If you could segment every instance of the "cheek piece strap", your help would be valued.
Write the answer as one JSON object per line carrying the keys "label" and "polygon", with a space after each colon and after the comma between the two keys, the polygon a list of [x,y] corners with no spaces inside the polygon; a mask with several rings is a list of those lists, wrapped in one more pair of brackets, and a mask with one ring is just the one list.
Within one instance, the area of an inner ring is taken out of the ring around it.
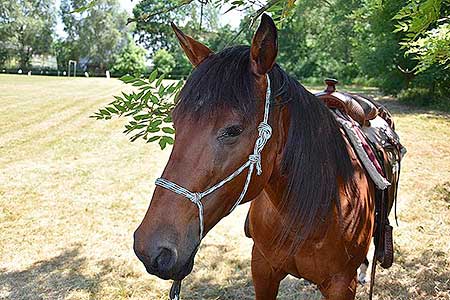
{"label": "cheek piece strap", "polygon": [[[255,168],[258,176],[262,174],[261,157],[261,153],[264,147],[272,135],[272,128],[268,123],[268,118],[270,109],[271,89],[269,74],[266,74],[267,83],[267,87],[265,99],[264,114],[263,119],[258,126],[258,136],[255,143],[253,153],[249,155],[248,160],[236,170],[224,179],[202,192],[193,192],[173,182],[163,178],[156,179],[155,184],[156,185],[183,196],[193,203],[198,207],[199,223],[199,245],[204,236],[204,208],[201,199],[212,193],[241,174],[245,169],[249,168],[247,175],[246,180],[239,198],[235,202],[229,212],[230,213],[240,204],[246,194]],[[170,300],[178,300],[181,287],[181,281],[174,281],[170,294]]]}

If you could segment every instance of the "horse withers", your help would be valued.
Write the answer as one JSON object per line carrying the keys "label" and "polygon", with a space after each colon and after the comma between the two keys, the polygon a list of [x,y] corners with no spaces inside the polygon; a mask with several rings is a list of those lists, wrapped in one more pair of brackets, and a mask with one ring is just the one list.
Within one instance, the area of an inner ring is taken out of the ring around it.
{"label": "horse withers", "polygon": [[248,233],[254,241],[251,264],[253,282],[257,299],[276,299],[280,281],[289,274],[315,283],[326,299],[354,299],[357,281],[357,270],[366,257],[374,228],[375,188],[351,146],[343,136],[334,116],[324,104],[284,71],[275,62],[277,54],[277,31],[273,20],[264,14],[250,46],[235,46],[216,53],[173,26],[182,48],[195,68],[180,93],[173,115],[176,137],[170,158],[156,187],[149,207],[143,220],[134,235],[134,250],[150,274],[179,282],[192,271],[195,256],[202,238],[239,203],[251,202],[248,221]]}

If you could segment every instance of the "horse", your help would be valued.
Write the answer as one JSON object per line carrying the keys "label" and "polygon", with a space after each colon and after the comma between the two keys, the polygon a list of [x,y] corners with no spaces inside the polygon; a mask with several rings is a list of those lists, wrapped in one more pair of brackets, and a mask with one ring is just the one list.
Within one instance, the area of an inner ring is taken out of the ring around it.
{"label": "horse", "polygon": [[332,300],[354,299],[357,285],[357,270],[366,258],[374,229],[375,199],[375,187],[349,142],[342,133],[332,113],[322,102],[282,69],[276,62],[278,47],[276,26],[268,15],[263,14],[250,46],[233,46],[216,53],[172,25],[181,46],[194,68],[178,96],[172,115],[176,134],[172,152],[162,175],[158,180],[148,209],[141,223],[134,233],[134,251],[149,273],[165,280],[171,279],[180,282],[192,271],[195,256],[202,238],[240,203],[250,202],[246,231],[253,241],[251,268],[256,300],[276,299],[280,281],[289,274],[316,284],[325,299]]}

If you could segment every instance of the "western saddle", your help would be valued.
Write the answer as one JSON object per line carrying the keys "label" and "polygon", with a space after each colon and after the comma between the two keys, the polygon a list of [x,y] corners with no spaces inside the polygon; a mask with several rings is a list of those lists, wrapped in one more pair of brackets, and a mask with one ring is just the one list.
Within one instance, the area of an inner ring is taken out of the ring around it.
{"label": "western saddle", "polygon": [[343,112],[347,113],[351,118],[357,122],[362,126],[367,126],[369,121],[375,118],[378,114],[378,110],[376,106],[369,100],[359,95],[350,93],[340,92],[336,92],[336,85],[339,82],[335,79],[330,78],[325,80],[327,86],[324,91],[316,94],[316,96],[322,100],[329,108],[334,108],[338,109]]}

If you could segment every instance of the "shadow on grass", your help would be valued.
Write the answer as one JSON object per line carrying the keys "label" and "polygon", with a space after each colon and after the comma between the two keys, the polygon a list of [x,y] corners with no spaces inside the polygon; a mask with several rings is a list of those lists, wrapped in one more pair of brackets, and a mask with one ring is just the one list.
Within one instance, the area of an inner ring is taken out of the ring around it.
{"label": "shadow on grass", "polygon": [[449,264],[446,257],[448,254],[441,251],[427,250],[423,252],[415,255],[416,257],[407,261],[403,261],[401,256],[396,260],[398,261],[393,269],[385,271],[378,275],[376,280],[375,295],[380,299],[388,299],[405,300],[414,299],[418,300],[433,299],[450,299],[450,277]]}
{"label": "shadow on grass", "polygon": [[[393,268],[388,270],[380,271],[380,266],[378,269],[374,294],[374,299],[390,300],[388,299],[405,300],[415,299],[419,300],[432,299],[449,299],[450,295],[450,271],[446,253],[438,250],[426,250],[420,253],[415,253],[413,259],[408,260],[400,251]],[[222,263],[230,264],[230,268],[237,269],[232,275],[222,278],[220,284],[215,280],[215,276],[219,277],[223,274],[210,272],[205,276],[191,276],[186,279],[182,291],[183,299],[225,299],[229,300],[233,299],[246,300],[254,299],[254,291],[249,266],[241,270],[237,265],[246,265],[250,262],[237,259],[225,258]],[[293,300],[297,299],[314,300],[322,299],[320,293],[315,286],[306,281],[291,277],[287,277],[281,284],[277,299],[282,300]],[[358,285],[357,299],[368,299],[368,283],[364,287]],[[208,247],[215,247],[218,252],[221,247],[209,245]],[[214,261],[208,261],[207,264],[214,264]]]}
{"label": "shadow on grass", "polygon": [[[182,296],[183,299],[202,299],[215,300],[219,299],[234,300],[249,300],[254,299],[254,289],[251,277],[250,260],[247,258],[241,258],[228,251],[231,247],[225,244],[209,244],[205,243],[200,251],[209,253],[204,262],[199,261],[195,262],[200,265],[197,269],[202,268],[207,266],[216,269],[216,272],[211,271],[201,276],[197,270],[183,281]],[[314,285],[304,280],[289,276],[281,282],[277,300],[292,300],[296,299],[315,300],[321,299],[320,294]],[[220,264],[228,266],[232,271],[226,274],[220,273]]]}
{"label": "shadow on grass", "polygon": [[36,262],[24,270],[7,272],[6,270],[0,270],[0,290],[3,294],[6,292],[6,299],[12,299],[16,300],[21,299],[64,299],[72,290],[82,290],[92,294],[97,293],[102,273],[97,274],[93,277],[88,277],[82,274],[81,271],[87,260],[79,257],[79,250],[81,246],[75,246],[74,248],[67,250],[61,254],[48,260],[44,260]]}

